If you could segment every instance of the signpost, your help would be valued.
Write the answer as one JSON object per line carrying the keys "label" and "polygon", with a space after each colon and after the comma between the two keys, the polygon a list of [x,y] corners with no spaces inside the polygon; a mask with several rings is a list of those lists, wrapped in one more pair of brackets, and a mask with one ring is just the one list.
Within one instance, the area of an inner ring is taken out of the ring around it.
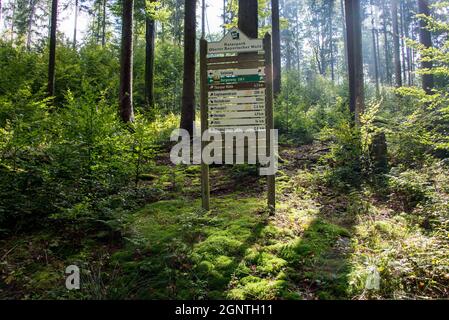
{"label": "signpost", "polygon": [[[223,132],[228,129],[239,129],[244,130],[251,129],[259,133],[266,133],[263,139],[257,138],[265,144],[257,147],[265,151],[270,149],[270,130],[274,128],[273,119],[273,78],[271,48],[271,37],[268,33],[263,39],[250,39],[237,28],[232,28],[220,42],[208,42],[202,38],[200,42],[201,117],[201,134],[210,128]],[[206,210],[210,210],[210,197],[209,168],[208,164],[202,162],[201,174],[202,172],[202,207]],[[275,211],[275,174],[267,176],[268,196],[268,206],[271,213]],[[255,146],[244,146],[248,150],[256,150]],[[207,142],[202,141],[202,151],[206,146]],[[233,151],[238,151],[237,146]]]}

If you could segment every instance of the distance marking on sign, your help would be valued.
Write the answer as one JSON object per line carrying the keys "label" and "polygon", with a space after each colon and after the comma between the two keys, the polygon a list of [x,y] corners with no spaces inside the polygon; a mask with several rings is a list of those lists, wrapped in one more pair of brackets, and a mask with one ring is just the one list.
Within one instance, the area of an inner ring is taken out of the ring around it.
{"label": "distance marking on sign", "polygon": [[251,82],[247,83],[229,84],[218,84],[208,85],[208,90],[211,91],[232,90],[245,90],[254,89],[265,88],[265,83],[261,82]]}
{"label": "distance marking on sign", "polygon": [[230,105],[237,104],[261,104],[265,103],[265,96],[255,96],[257,97],[252,97],[232,98],[227,97],[225,98],[216,98],[218,99],[213,98],[209,98],[209,106],[221,105],[226,104],[232,104]]}
{"label": "distance marking on sign", "polygon": [[242,83],[255,82],[264,81],[265,77],[257,74],[252,74],[254,75],[247,75],[228,77],[223,77],[215,79],[216,78],[208,78],[208,84],[235,84]]}
{"label": "distance marking on sign", "polygon": [[219,125],[235,126],[240,125],[265,125],[266,119],[265,121],[265,117],[261,118],[241,119],[236,119],[210,120],[209,118],[209,124],[214,126]]}
{"label": "distance marking on sign", "polygon": [[209,118],[212,119],[226,119],[247,118],[256,118],[265,117],[265,112],[263,111],[250,111],[246,112],[223,112],[217,113],[219,112],[211,113],[209,114]]}
{"label": "distance marking on sign", "polygon": [[261,110],[265,110],[265,105],[263,104],[243,104],[239,105],[225,105],[209,106],[209,112],[220,111],[244,111]]}
{"label": "distance marking on sign", "polygon": [[265,67],[246,69],[236,69],[216,70],[212,70],[208,71],[208,77],[210,78],[219,80],[219,78],[226,77],[233,77],[249,75],[257,75],[264,76],[265,74]]}
{"label": "distance marking on sign", "polygon": [[232,90],[216,91],[208,92],[208,96],[209,98],[214,97],[223,97],[230,96],[235,97],[256,96],[265,95],[265,89],[257,89],[255,90]]}

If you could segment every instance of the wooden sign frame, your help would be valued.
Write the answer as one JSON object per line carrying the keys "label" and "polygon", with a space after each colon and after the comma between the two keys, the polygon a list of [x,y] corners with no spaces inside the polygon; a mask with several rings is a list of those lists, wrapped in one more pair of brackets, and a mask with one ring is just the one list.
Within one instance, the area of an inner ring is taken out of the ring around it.
{"label": "wooden sign frame", "polygon": [[[265,120],[266,142],[266,150],[270,152],[270,131],[274,129],[273,110],[273,77],[272,54],[272,43],[271,36],[268,32],[262,41],[259,39],[250,39],[242,32],[236,28],[232,28],[229,32],[223,39],[222,42],[234,32],[238,32],[244,40],[245,47],[240,51],[232,51],[232,45],[231,49],[220,46],[220,42],[212,43],[207,42],[203,37],[200,41],[200,71],[201,93],[201,135],[209,129],[209,92],[218,92],[226,90],[256,90],[265,87]],[[248,82],[212,85],[208,83],[208,72],[211,70],[259,68],[262,61],[264,62],[264,82]],[[201,165],[201,180],[202,208],[207,211],[210,210],[210,196],[209,165],[204,163],[202,158]],[[267,203],[270,214],[274,214],[275,210],[275,175],[267,175]],[[237,53],[236,56],[229,57],[225,56],[221,57],[208,57],[208,46],[211,45],[219,54],[226,53]],[[201,141],[201,152],[206,147],[207,142]],[[209,91],[209,84],[213,88]],[[255,50],[251,51],[251,48],[255,48]],[[263,51],[263,55],[259,53]]]}

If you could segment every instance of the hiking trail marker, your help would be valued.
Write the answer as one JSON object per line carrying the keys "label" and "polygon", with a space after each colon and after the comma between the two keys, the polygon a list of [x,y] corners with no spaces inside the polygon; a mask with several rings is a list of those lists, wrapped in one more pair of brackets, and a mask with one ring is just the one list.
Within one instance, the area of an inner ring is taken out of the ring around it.
{"label": "hiking trail marker", "polygon": [[[204,38],[200,40],[201,119],[201,134],[210,129],[215,129],[221,132],[231,129],[254,130],[257,134],[257,146],[249,146],[245,144],[244,149],[248,151],[260,148],[265,151],[270,151],[270,130],[274,129],[273,114],[273,76],[272,63],[271,36],[267,33],[263,39],[250,39],[242,31],[234,27],[219,42],[208,42]],[[210,210],[210,196],[209,165],[202,161],[201,170],[202,206],[205,210]],[[268,203],[269,212],[273,214],[275,210],[275,175],[267,175]],[[201,141],[201,150],[202,152],[209,142]],[[231,149],[234,154],[238,151],[238,147],[233,144]]]}

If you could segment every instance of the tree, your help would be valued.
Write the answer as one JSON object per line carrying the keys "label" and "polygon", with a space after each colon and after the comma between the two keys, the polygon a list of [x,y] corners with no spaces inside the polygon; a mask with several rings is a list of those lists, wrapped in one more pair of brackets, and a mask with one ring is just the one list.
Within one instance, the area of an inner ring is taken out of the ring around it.
{"label": "tree", "polygon": [[239,0],[238,5],[239,3],[238,14],[238,26],[241,31],[251,38],[258,38],[258,0]]}
{"label": "tree", "polygon": [[77,38],[77,26],[78,22],[79,4],[79,0],[75,0],[75,8],[74,25],[73,42],[73,46],[74,50],[76,48]]}
{"label": "tree", "polygon": [[[426,48],[432,48],[432,41],[430,32],[427,28],[427,21],[422,17],[419,22],[420,30],[419,32],[420,36],[420,43]],[[434,83],[433,74],[429,73],[423,73],[422,76],[422,87],[428,95],[430,93],[431,95]],[[419,14],[429,17],[430,15],[428,0],[418,0],[418,10]],[[421,66],[423,70],[431,70],[433,66],[432,61],[428,61],[428,59],[422,59]]]}
{"label": "tree", "polygon": [[360,6],[360,0],[345,0],[346,26],[347,33],[348,61],[349,90],[350,98],[350,110],[354,117],[356,125],[360,123],[360,117],[364,110],[364,88],[363,71],[362,50],[362,46],[361,42],[362,38],[361,29]]}
{"label": "tree", "polygon": [[401,87],[402,85],[402,73],[401,69],[400,50],[399,32],[398,15],[398,0],[393,0],[392,3],[392,12],[393,34],[393,40],[394,54],[395,76],[395,83],[396,87]]}
{"label": "tree", "polygon": [[[146,49],[145,72],[145,94],[146,104],[152,112],[154,108],[154,72],[155,50],[155,36],[156,30],[155,21],[153,17],[151,12],[147,9],[145,17],[146,31]],[[150,0],[151,4],[155,2],[155,0]]]}
{"label": "tree", "polygon": [[58,4],[58,0],[52,0],[51,22],[50,31],[49,55],[48,74],[48,94],[51,98],[55,93],[55,70],[56,48],[56,38],[57,24]]}
{"label": "tree", "polygon": [[120,113],[121,117],[124,122],[130,122],[134,121],[133,100],[133,94],[132,90],[133,86],[133,14],[134,0],[122,0],[122,24],[121,47],[121,59],[120,64],[121,68],[120,73],[120,90],[119,94],[120,104]]}
{"label": "tree", "polygon": [[180,128],[188,131],[192,136],[193,132],[193,123],[195,119],[195,72],[196,38],[196,0],[185,0],[184,27],[184,65],[183,88],[181,118]]}
{"label": "tree", "polygon": [[387,7],[386,0],[382,0],[382,15],[383,19],[382,20],[383,28],[385,56],[385,82],[389,84],[391,84],[392,83],[390,65],[390,47],[388,38],[387,21],[388,14],[387,13],[388,8]]}
{"label": "tree", "polygon": [[377,41],[376,33],[377,31],[375,27],[375,18],[373,8],[373,0],[371,0],[371,18],[372,34],[373,54],[375,77],[376,90],[376,94],[377,98],[380,95],[379,80],[378,55],[377,45]]}
{"label": "tree", "polygon": [[279,8],[279,0],[272,0],[272,35],[273,67],[273,91],[275,96],[279,94],[281,90],[281,48],[280,31]]}
{"label": "tree", "polygon": [[102,7],[102,42],[102,46],[104,47],[106,43],[106,0],[103,0]]}

